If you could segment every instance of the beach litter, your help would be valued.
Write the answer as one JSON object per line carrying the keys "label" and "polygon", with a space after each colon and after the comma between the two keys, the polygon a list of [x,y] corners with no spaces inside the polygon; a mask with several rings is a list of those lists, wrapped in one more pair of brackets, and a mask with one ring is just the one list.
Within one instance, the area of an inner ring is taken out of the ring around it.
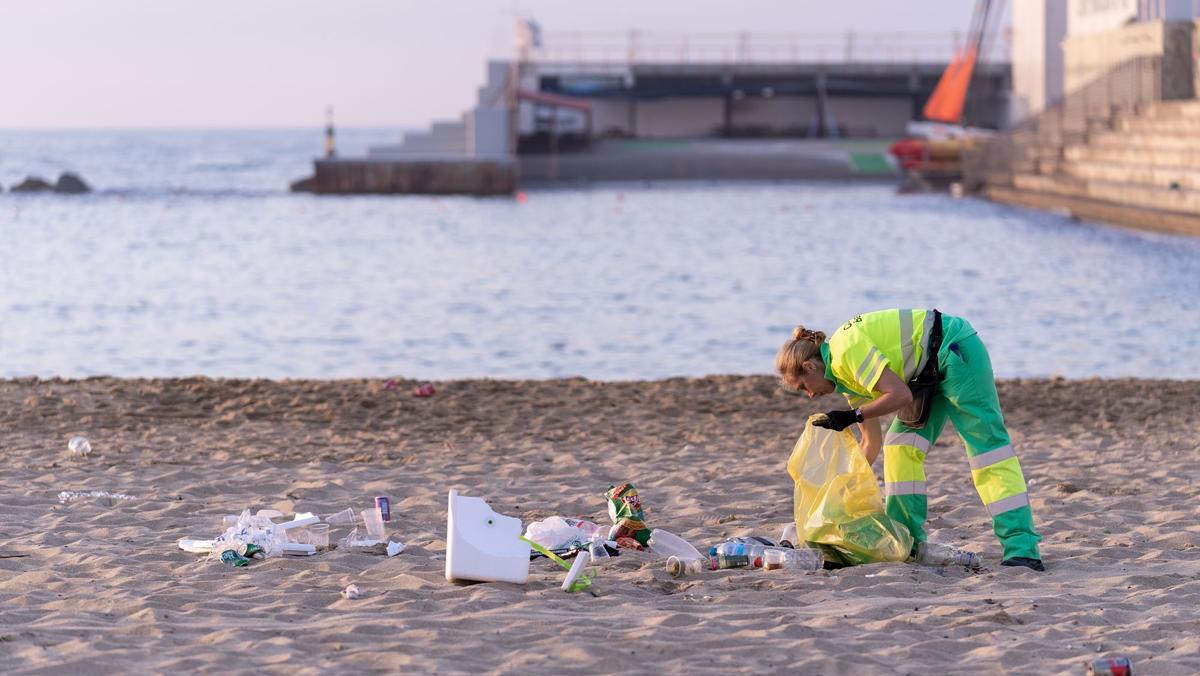
{"label": "beach litter", "polygon": [[1126,657],[1114,657],[1110,658],[1103,658],[1095,660],[1089,665],[1087,673],[1091,676],[1133,676],[1133,672],[1132,661]]}
{"label": "beach litter", "polygon": [[68,445],[69,450],[74,454],[81,457],[87,457],[92,451],[91,445],[87,438],[80,436],[75,436],[70,438]]}
{"label": "beach litter", "polygon": [[353,509],[348,507],[348,508],[329,516],[325,520],[330,526],[352,526],[356,525],[356,518]]}
{"label": "beach litter", "polygon": [[225,552],[232,551],[239,555],[247,556],[247,552],[251,547],[259,549],[266,558],[281,556],[288,541],[286,533],[288,527],[272,522],[270,514],[275,511],[263,510],[253,516],[248,508],[239,515],[237,522],[227,528],[223,533],[213,540],[210,556],[224,561]]}
{"label": "beach litter", "polygon": [[343,597],[349,600],[355,600],[360,598],[362,594],[356,584],[350,584],[340,593]]}
{"label": "beach litter", "polygon": [[233,567],[244,567],[250,565],[250,559],[231,549],[223,551],[220,557],[221,561]]}
{"label": "beach litter", "polygon": [[522,536],[518,536],[520,540],[526,542],[533,549],[537,551],[568,571],[567,575],[561,587],[562,591],[567,592],[590,590],[593,579],[595,573],[585,569],[591,558],[588,551],[580,551],[574,561],[570,563],[545,547]]}
{"label": "beach litter", "polygon": [[406,546],[403,542],[389,541],[386,547],[387,557],[393,557],[403,552]]}
{"label": "beach litter", "polygon": [[58,495],[59,504],[65,504],[69,502],[83,498],[106,498],[112,500],[130,500],[137,499],[133,496],[122,493],[114,493],[107,491],[100,490],[84,491],[61,491]]}
{"label": "beach litter", "polygon": [[453,488],[448,494],[445,578],[451,582],[461,580],[488,582],[510,582],[523,585],[527,582],[530,564],[530,541],[521,539],[522,523],[520,519],[496,513],[482,498],[461,496]]}
{"label": "beach litter", "polygon": [[[564,558],[571,558],[581,551],[588,551],[592,559],[607,558],[619,554],[617,543],[607,540],[601,526],[585,519],[553,516],[529,524],[523,536]],[[530,554],[531,558],[538,558],[544,556],[535,550]]]}
{"label": "beach litter", "polygon": [[432,383],[424,383],[417,388],[414,392],[415,396],[423,398],[432,397],[436,392],[436,391]]}
{"label": "beach litter", "polygon": [[394,379],[388,379],[384,385],[384,390],[395,390],[398,386],[398,382]]}
{"label": "beach litter", "polygon": [[365,509],[360,511],[368,537],[373,540],[380,542],[386,540],[386,531],[380,508],[376,507]]}
{"label": "beach litter", "polygon": [[614,524],[608,533],[608,539],[615,542],[621,547],[642,550],[648,544],[651,532],[646,526],[642,505],[636,488],[630,483],[623,483],[619,485],[610,486],[605,495],[607,501],[608,513]]}
{"label": "beach litter", "polygon": [[310,513],[301,513],[294,515],[292,520],[278,523],[271,520],[283,515],[278,510],[264,509],[252,515],[248,508],[239,515],[222,517],[226,530],[214,539],[181,538],[177,543],[180,549],[191,553],[204,555],[236,567],[248,565],[250,559],[259,559],[285,555],[313,556],[319,547],[328,546],[327,526],[319,523],[320,518]]}
{"label": "beach litter", "polygon": [[553,516],[537,521],[531,522],[526,529],[524,536],[550,550],[564,550],[588,545],[595,537],[601,533],[601,527],[593,522],[582,519],[567,518],[560,516]]}

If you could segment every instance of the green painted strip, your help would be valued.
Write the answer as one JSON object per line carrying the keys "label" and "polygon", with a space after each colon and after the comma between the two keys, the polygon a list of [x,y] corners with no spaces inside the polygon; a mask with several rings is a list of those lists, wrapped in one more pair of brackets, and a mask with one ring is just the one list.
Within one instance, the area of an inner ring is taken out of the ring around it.
{"label": "green painted strip", "polygon": [[850,163],[853,170],[859,173],[870,174],[896,174],[896,169],[882,153],[850,153]]}

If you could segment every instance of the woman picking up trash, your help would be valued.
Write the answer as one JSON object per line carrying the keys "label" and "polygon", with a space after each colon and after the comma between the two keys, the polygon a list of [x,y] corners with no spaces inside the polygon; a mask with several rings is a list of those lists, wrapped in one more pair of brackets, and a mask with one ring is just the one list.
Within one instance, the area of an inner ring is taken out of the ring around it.
{"label": "woman picking up trash", "polygon": [[[926,541],[927,493],[923,463],[949,416],[964,443],[976,491],[992,517],[994,531],[1003,546],[1003,566],[1021,566],[1043,571],[1026,484],[1002,417],[988,351],[968,321],[933,310],[891,309],[858,315],[838,328],[827,342],[825,334],[798,326],[776,355],[776,368],[783,385],[814,397],[836,392],[844,394],[853,410],[832,410],[814,424],[839,431],[857,422],[862,432],[862,449],[869,463],[874,463],[883,441],[886,513],[906,526],[917,543]],[[880,417],[897,412],[885,439],[881,436]]]}

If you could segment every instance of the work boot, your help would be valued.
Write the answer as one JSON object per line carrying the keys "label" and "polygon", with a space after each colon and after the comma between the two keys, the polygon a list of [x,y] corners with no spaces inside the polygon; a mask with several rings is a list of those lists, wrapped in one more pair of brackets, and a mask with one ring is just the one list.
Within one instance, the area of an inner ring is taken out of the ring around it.
{"label": "work boot", "polygon": [[1044,572],[1045,568],[1041,560],[1023,557],[1013,557],[1002,561],[1001,566],[1021,566],[1026,567],[1038,572]]}

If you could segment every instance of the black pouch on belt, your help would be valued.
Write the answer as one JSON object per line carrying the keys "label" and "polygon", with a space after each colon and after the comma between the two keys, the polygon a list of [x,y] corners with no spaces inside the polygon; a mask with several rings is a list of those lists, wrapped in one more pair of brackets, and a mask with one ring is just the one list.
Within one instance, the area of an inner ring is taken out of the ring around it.
{"label": "black pouch on belt", "polygon": [[937,392],[940,378],[938,371],[938,355],[942,342],[942,330],[941,313],[933,308],[933,320],[926,352],[926,362],[924,368],[907,383],[913,397],[912,402],[898,411],[897,418],[903,425],[913,428],[922,428],[928,420],[934,398]]}

